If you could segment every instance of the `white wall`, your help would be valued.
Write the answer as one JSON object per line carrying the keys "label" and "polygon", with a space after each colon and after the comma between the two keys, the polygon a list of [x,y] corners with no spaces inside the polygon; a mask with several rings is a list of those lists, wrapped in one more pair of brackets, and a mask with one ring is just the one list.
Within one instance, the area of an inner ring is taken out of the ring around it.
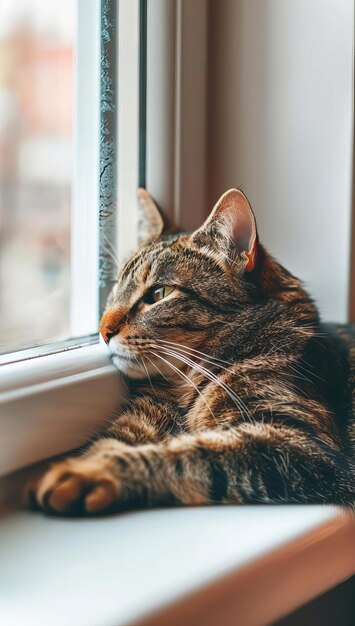
{"label": "white wall", "polygon": [[208,174],[210,203],[231,186],[242,186],[255,210],[261,239],[270,251],[289,269],[303,279],[320,306],[321,312],[326,319],[345,321],[347,317],[350,250],[351,176],[352,162],[352,118],[353,0],[209,0],[209,122],[208,126],[209,156]]}

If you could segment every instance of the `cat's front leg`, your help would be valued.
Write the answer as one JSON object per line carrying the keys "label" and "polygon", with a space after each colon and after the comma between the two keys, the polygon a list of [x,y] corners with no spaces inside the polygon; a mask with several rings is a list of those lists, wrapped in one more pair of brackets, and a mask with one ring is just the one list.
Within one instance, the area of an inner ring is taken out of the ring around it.
{"label": "cat's front leg", "polygon": [[100,513],[139,506],[154,506],[172,504],[196,505],[219,503],[343,502],[348,500],[344,483],[341,478],[335,452],[310,441],[306,436],[292,429],[265,424],[245,425],[233,429],[209,431],[189,435],[183,434],[157,444],[146,444],[135,447],[125,445],[113,439],[98,440],[83,456],[54,465],[44,476],[38,485],[35,496],[38,506],[48,511],[63,514],[80,513],[85,514]]}
{"label": "cat's front leg", "polygon": [[168,440],[172,433],[180,429],[180,417],[174,404],[165,398],[156,396],[152,398],[147,395],[132,399],[102,432],[98,441],[90,446],[85,453],[77,457],[71,457],[55,463],[40,478],[32,479],[25,486],[24,499],[31,506],[55,511],[61,513],[72,511],[78,512],[82,511],[93,512],[107,508],[114,502],[127,500],[124,491],[124,485],[120,479],[118,469],[124,466],[127,451],[143,444],[163,442]]}
{"label": "cat's front leg", "polygon": [[[226,439],[226,434],[212,431],[197,436],[191,435],[179,435],[161,443],[132,446],[111,438],[103,438],[94,443],[83,455],[56,463],[47,471],[32,491],[30,501],[38,507],[48,512],[67,515],[78,514],[94,514],[142,506],[146,507],[172,504],[199,505],[221,500],[227,495],[227,458],[223,459],[224,448],[233,442]],[[219,462],[215,456],[223,456]],[[234,446],[238,442],[233,440]]]}
{"label": "cat's front leg", "polygon": [[134,446],[149,442],[156,443],[167,439],[171,433],[179,429],[181,420],[177,408],[174,403],[161,396],[156,395],[153,397],[146,395],[135,398],[126,406],[120,412],[105,430],[104,436],[110,438],[114,438],[131,446]]}
{"label": "cat's front leg", "polygon": [[[171,475],[169,457],[169,444],[147,444],[136,447],[131,446],[114,439],[104,438],[97,441],[81,456],[54,463],[36,484],[28,495],[29,503],[50,513],[65,514],[92,514],[130,508],[137,506],[148,506],[160,504],[176,504],[184,501],[174,496],[170,487]],[[194,504],[202,503],[201,497],[196,494]],[[177,468],[173,465],[174,473]]]}

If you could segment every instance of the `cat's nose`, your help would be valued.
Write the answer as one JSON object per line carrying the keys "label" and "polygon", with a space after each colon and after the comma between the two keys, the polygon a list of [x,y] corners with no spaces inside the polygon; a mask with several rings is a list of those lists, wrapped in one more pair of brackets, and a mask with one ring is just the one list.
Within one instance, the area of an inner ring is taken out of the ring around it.
{"label": "cat's nose", "polygon": [[111,338],[116,335],[119,331],[119,326],[123,316],[121,310],[114,310],[110,309],[105,312],[101,319],[99,326],[99,331],[106,344],[108,344]]}
{"label": "cat's nose", "polygon": [[112,330],[111,328],[105,327],[104,328],[100,327],[100,331],[99,331],[106,344],[108,344],[111,338],[117,333]]}

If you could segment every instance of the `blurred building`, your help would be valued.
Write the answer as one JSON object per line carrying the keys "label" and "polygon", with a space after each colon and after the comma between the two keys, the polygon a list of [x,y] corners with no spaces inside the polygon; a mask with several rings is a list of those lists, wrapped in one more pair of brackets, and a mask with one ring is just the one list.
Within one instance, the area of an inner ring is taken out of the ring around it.
{"label": "blurred building", "polygon": [[73,99],[74,89],[73,67],[75,18],[75,2],[50,2],[46,7],[44,20],[41,5],[35,0],[25,0],[6,9],[6,4],[0,8],[2,25],[0,29],[0,352],[25,345],[67,336],[69,332],[70,211],[71,207]]}

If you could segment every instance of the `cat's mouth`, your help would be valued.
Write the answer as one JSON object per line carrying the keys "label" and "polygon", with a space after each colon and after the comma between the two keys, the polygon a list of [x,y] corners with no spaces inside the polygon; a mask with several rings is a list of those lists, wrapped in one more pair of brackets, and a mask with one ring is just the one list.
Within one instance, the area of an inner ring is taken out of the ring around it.
{"label": "cat's mouth", "polygon": [[112,338],[108,345],[109,356],[116,368],[124,374],[132,378],[139,379],[145,378],[147,375],[142,364],[139,359],[139,358],[125,348],[116,345]]}
{"label": "cat's mouth", "polygon": [[126,357],[114,354],[112,354],[111,359],[116,368],[121,372],[127,376],[134,379],[143,379],[147,377],[147,375],[143,368],[141,368],[139,364],[132,360]]}
{"label": "cat's mouth", "polygon": [[181,363],[173,357],[165,354],[163,357],[155,352],[137,354],[133,353],[130,349],[122,345],[120,341],[114,336],[108,344],[109,355],[113,363],[118,370],[127,376],[133,379],[147,379],[159,377],[168,378],[174,378],[179,374],[177,370],[181,368]]}

